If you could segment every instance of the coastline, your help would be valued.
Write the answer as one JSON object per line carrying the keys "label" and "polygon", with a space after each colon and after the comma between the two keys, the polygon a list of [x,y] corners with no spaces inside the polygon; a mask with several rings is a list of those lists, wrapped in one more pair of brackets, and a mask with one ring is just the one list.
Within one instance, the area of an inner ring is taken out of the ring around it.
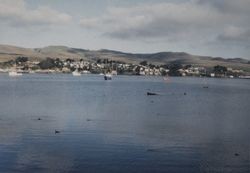
{"label": "coastline", "polygon": [[[202,76],[192,75],[186,76],[188,75],[182,76],[169,76],[151,75],[143,75],[131,74],[128,73],[124,74],[118,74],[114,76],[130,76],[137,77],[135,76],[148,77],[163,78],[163,80],[169,80],[167,79],[172,77],[185,78],[208,78],[225,79],[250,79],[250,76],[240,76],[236,77],[224,76],[219,76],[221,77],[216,76],[210,77],[212,76]],[[39,70],[35,71],[17,71],[17,73],[18,73],[26,75],[30,75],[35,74],[37,75],[42,74],[52,75],[57,74],[63,74],[72,75],[72,72],[65,72],[53,70]],[[4,74],[9,75],[9,73],[14,72],[11,70],[0,70],[0,74]],[[88,75],[96,75],[100,76],[103,74],[93,73],[79,73],[83,76]]]}

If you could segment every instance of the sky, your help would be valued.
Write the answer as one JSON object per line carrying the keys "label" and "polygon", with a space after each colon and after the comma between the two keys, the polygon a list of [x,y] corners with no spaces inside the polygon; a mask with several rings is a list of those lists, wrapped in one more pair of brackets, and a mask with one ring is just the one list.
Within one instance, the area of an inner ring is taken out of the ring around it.
{"label": "sky", "polygon": [[250,0],[70,0],[0,0],[0,44],[6,44],[30,48],[43,47],[50,45],[62,45],[79,48],[95,50],[100,49],[109,49],[127,52],[138,53],[149,53],[165,51],[184,52],[199,55],[204,55],[229,58],[242,57],[250,60]]}

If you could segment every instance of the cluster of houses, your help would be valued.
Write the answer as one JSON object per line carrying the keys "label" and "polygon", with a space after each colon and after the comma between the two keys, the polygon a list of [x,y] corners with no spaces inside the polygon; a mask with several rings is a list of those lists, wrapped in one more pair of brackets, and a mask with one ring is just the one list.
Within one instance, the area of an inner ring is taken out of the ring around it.
{"label": "cluster of houses", "polygon": [[72,59],[68,59],[64,60],[47,58],[46,60],[38,61],[30,61],[25,57],[18,57],[15,62],[14,60],[2,63],[0,63],[0,72],[5,72],[16,71],[20,73],[72,73],[73,71],[77,71],[84,74],[92,73],[97,74],[111,73],[114,75],[120,74],[133,75],[140,75],[163,76],[167,75],[178,76],[196,76],[219,77],[230,77],[230,78],[242,76],[245,72],[241,70],[236,70],[231,68],[227,68],[222,66],[218,66],[209,69],[204,67],[195,67],[190,65],[186,66],[179,65],[175,66],[171,65],[160,65],[156,66],[151,64],[130,64],[121,62],[109,61],[102,61],[98,60],[94,62],[86,61],[82,60],[76,61]]}
{"label": "cluster of houses", "polygon": [[236,70],[232,68],[228,68],[224,67],[225,68],[224,72],[223,70],[221,71],[216,70],[216,67],[222,67],[224,66],[215,66],[214,68],[196,67],[190,67],[186,69],[179,69],[178,71],[180,72],[181,76],[201,76],[212,77],[227,78],[225,77],[231,78],[240,77],[244,76],[245,72],[242,70]]}

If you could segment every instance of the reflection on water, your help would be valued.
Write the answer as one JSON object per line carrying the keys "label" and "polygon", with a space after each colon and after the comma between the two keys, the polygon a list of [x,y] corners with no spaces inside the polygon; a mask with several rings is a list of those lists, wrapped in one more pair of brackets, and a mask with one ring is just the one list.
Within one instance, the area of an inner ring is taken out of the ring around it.
{"label": "reflection on water", "polygon": [[[73,77],[69,75],[25,75],[19,78],[10,78],[4,74],[0,74],[0,172],[8,173],[17,172],[108,172],[240,172],[250,172],[250,140],[249,136],[250,128],[250,80],[206,79],[209,88],[203,88],[204,80],[199,78],[172,78],[166,83],[162,78],[117,76],[111,81],[104,81],[101,76],[90,75],[78,77]],[[158,92],[160,96],[146,96],[147,91]],[[55,134],[55,129],[61,132]]]}

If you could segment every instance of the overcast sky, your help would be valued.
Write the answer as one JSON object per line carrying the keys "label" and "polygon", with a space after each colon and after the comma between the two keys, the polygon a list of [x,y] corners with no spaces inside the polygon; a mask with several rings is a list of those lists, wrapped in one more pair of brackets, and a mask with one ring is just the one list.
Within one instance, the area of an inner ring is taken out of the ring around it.
{"label": "overcast sky", "polygon": [[221,56],[226,58],[241,57],[250,59],[250,0],[52,0],[0,0],[0,44],[8,44],[25,47],[42,47],[50,45],[63,45],[87,49],[110,49],[131,52],[145,53],[163,51],[182,51],[194,54],[201,55]]}

